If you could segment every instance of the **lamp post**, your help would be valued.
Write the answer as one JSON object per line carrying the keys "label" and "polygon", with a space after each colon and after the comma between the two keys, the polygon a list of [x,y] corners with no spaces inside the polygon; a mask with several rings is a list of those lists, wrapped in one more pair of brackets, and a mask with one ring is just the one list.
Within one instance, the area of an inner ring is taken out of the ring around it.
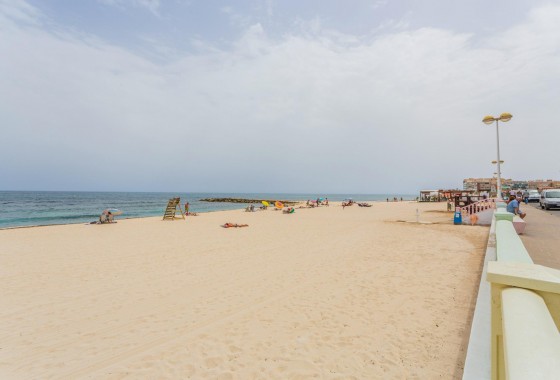
{"label": "lamp post", "polygon": [[503,113],[498,117],[496,118],[492,116],[485,116],[482,121],[486,124],[491,125],[495,120],[496,124],[497,146],[497,188],[498,186],[497,193],[500,198],[502,189],[501,182],[500,154],[499,145],[499,126],[498,121],[507,122],[512,119],[512,115],[508,113]]}
{"label": "lamp post", "polygon": [[[500,194],[501,189],[499,190],[498,191],[497,180],[497,172],[494,172],[493,175],[493,177],[496,181],[496,196],[498,197]],[[494,165],[498,164],[497,163],[496,159],[491,162]],[[504,164],[504,160],[500,160],[500,165],[503,164]]]}

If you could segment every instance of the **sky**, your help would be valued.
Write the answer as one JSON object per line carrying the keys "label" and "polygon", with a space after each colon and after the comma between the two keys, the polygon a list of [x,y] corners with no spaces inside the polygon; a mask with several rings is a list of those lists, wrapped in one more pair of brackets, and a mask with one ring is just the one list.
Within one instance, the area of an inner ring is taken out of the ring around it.
{"label": "sky", "polygon": [[484,116],[510,112],[514,118],[498,126],[503,179],[560,179],[560,130],[555,112],[560,102],[560,1],[359,0],[347,1],[93,0],[0,0],[0,190],[137,191],[410,194],[423,189],[460,188],[464,177],[491,177],[496,170],[491,161],[497,159],[496,126],[481,123]]}

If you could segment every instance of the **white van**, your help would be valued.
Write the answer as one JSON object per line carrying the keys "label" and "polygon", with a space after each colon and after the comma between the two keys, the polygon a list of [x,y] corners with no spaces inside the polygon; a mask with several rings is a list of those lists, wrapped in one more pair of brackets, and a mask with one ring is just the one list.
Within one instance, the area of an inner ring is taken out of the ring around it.
{"label": "white van", "polygon": [[531,189],[527,191],[529,192],[528,202],[539,202],[540,200],[540,194],[538,191],[538,190]]}
{"label": "white van", "polygon": [[556,207],[560,207],[560,189],[548,189],[541,192],[540,203],[541,208],[544,209],[548,210],[549,208]]}

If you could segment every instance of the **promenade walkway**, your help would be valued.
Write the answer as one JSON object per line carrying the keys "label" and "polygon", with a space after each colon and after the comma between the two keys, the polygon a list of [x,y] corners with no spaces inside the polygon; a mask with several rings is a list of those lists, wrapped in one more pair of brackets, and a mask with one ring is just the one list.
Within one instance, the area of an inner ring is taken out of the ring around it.
{"label": "promenade walkway", "polygon": [[520,236],[524,245],[529,253],[535,264],[539,264],[560,270],[560,218],[555,215],[551,215],[551,213],[560,213],[560,210],[547,211],[535,208],[528,205],[522,205],[521,209],[528,214],[525,219],[527,223],[524,233]]}

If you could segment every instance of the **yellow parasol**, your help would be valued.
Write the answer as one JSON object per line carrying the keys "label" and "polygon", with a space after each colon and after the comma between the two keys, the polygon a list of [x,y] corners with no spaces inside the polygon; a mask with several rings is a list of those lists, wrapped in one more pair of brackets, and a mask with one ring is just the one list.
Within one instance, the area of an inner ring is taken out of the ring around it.
{"label": "yellow parasol", "polygon": [[267,201],[263,201],[261,202],[265,207],[269,207],[269,203]]}
{"label": "yellow parasol", "polygon": [[275,203],[275,207],[278,209],[282,209],[283,208],[283,204],[279,201],[276,201]]}

